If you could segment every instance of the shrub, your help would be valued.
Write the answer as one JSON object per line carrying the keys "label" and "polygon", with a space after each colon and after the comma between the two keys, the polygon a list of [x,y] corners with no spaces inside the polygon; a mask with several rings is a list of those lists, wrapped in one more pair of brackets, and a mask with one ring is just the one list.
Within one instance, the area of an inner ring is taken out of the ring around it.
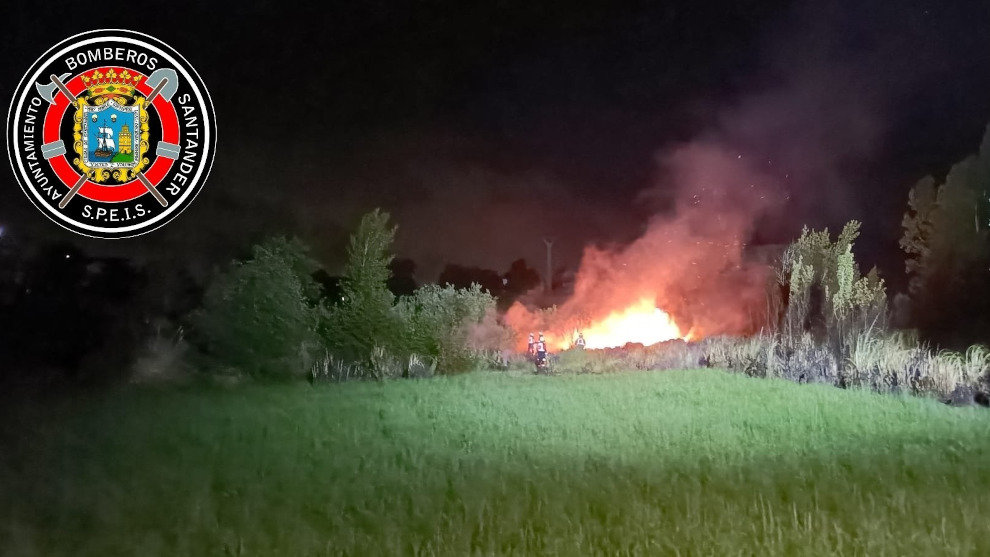
{"label": "shrub", "polygon": [[436,371],[437,363],[435,359],[420,356],[416,354],[410,354],[407,369],[407,377],[412,378],[428,378],[433,376]]}
{"label": "shrub", "polygon": [[410,354],[406,363],[401,361],[380,347],[376,347],[373,351],[369,362],[365,364],[358,362],[348,362],[335,356],[327,350],[310,368],[310,381],[314,383],[321,382],[339,382],[356,379],[361,380],[368,379],[381,380],[401,377],[418,378],[428,378],[434,375],[437,364],[435,360],[415,354]]}
{"label": "shrub", "polygon": [[233,263],[213,280],[205,293],[202,307],[191,316],[193,341],[214,365],[229,366],[254,376],[283,377],[304,374],[309,367],[319,343],[314,333],[319,317],[317,301],[318,287],[309,275],[316,266],[308,257],[305,249],[298,241],[274,238],[254,247],[251,259]]}
{"label": "shrub", "polygon": [[862,277],[852,251],[853,243],[859,234],[860,223],[854,220],[847,223],[833,244],[827,230],[817,231],[804,228],[800,237],[787,248],[781,263],[782,267],[778,273],[780,283],[787,286],[788,293],[784,321],[781,327],[785,341],[798,341],[805,332],[811,332],[824,341],[838,355],[847,354],[851,344],[861,332],[871,330],[882,332],[886,330],[886,291],[884,283],[875,268]]}
{"label": "shrub", "polygon": [[[469,369],[485,358],[493,358],[506,343],[507,330],[497,323],[494,297],[475,283],[468,288],[428,285],[396,300],[387,287],[392,257],[390,250],[397,228],[388,224],[389,214],[375,210],[365,215],[350,240],[347,263],[341,282],[343,299],[329,308],[319,330],[329,350],[322,365],[341,367],[345,361],[354,364],[345,370],[348,377],[382,378],[404,376],[428,376],[435,372],[452,373]],[[344,376],[344,368],[334,371],[327,368],[316,375]]]}
{"label": "shrub", "polygon": [[139,351],[132,367],[131,381],[135,383],[158,383],[178,381],[187,378],[189,371],[186,359],[189,347],[184,338],[184,332],[181,326],[171,334],[164,333],[159,325],[153,335],[149,337]]}
{"label": "shrub", "polygon": [[[470,288],[460,289],[450,286],[427,285],[417,290],[414,295],[401,298],[395,308],[395,312],[404,326],[404,347],[408,352],[430,356],[437,360],[437,370],[441,373],[455,373],[469,369],[481,360],[484,349],[493,349],[472,341],[472,333],[476,333],[480,326],[492,327],[491,318],[495,311],[496,299],[476,284],[472,284]],[[474,334],[475,337],[490,339],[491,333],[483,335]]]}
{"label": "shrub", "polygon": [[360,372],[355,364],[346,362],[343,360],[332,355],[329,351],[325,351],[323,355],[314,362],[310,370],[310,381],[314,383],[319,382],[339,382],[360,377]]}
{"label": "shrub", "polygon": [[385,347],[379,346],[375,346],[372,350],[370,359],[369,374],[372,378],[377,380],[394,379],[405,376],[406,372],[405,362]]}

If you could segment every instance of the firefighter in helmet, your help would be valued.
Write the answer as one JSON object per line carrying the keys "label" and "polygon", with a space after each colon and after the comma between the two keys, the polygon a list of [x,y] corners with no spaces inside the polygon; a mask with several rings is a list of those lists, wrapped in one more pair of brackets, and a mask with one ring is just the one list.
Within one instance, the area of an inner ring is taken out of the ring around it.
{"label": "firefighter in helmet", "polygon": [[538,366],[546,361],[547,351],[546,341],[542,332],[539,333],[539,338],[535,346],[536,354],[536,362]]}
{"label": "firefighter in helmet", "polygon": [[577,338],[575,342],[575,346],[579,349],[585,349],[586,343],[582,332],[579,332]]}

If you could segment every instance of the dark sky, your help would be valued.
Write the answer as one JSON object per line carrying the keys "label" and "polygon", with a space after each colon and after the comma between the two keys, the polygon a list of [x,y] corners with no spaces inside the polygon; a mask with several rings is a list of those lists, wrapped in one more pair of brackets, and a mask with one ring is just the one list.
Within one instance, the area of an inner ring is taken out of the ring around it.
{"label": "dark sky", "polygon": [[[211,177],[192,207],[162,230],[131,240],[78,240],[92,251],[149,259],[168,257],[216,263],[270,232],[298,233],[331,266],[340,261],[342,237],[360,213],[378,205],[392,212],[399,226],[399,252],[417,260],[426,280],[446,261],[504,269],[516,256],[540,261],[543,235],[555,235],[561,260],[574,267],[586,243],[627,243],[639,234],[650,216],[668,210],[677,191],[657,162],[675,147],[701,140],[773,168],[787,188],[784,208],[755,222],[756,241],[785,241],[807,224],[836,227],[852,217],[865,221],[860,258],[881,264],[887,275],[903,272],[896,242],[908,188],[925,173],[937,172],[976,149],[990,116],[990,2],[886,2],[878,0],[783,2],[635,2],[328,2],[310,6],[279,2],[193,4],[145,2],[130,8],[92,9],[77,3],[16,3],[6,9],[2,90],[6,99],[29,64],[55,42],[89,28],[124,27],[152,34],[177,49],[196,67],[210,89],[218,116],[219,144]],[[77,240],[31,208],[8,169],[0,189],[0,221],[22,236]]]}

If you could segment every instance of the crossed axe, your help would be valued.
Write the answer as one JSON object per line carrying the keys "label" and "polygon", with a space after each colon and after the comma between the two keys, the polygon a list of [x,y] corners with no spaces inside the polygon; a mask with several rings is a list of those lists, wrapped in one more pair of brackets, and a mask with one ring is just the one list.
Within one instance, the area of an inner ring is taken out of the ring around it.
{"label": "crossed axe", "polygon": [[[178,89],[178,77],[174,69],[168,68],[160,68],[151,73],[145,81],[153,88],[147,99],[148,105],[159,96],[169,102]],[[50,83],[44,84],[36,83],[36,90],[40,96],[51,104],[55,104],[56,90],[62,92],[71,103],[75,103],[77,99],[63,83],[71,74],[66,73],[59,76],[53,74],[49,75]],[[155,198],[162,207],[167,207],[168,202],[140,170],[135,175],[142,184]],[[63,141],[59,140],[42,146],[42,155],[47,159],[66,153]],[[59,203],[59,208],[63,210],[90,176],[84,173]],[[178,157],[178,146],[162,142],[158,146],[158,154],[164,155],[174,158]]]}

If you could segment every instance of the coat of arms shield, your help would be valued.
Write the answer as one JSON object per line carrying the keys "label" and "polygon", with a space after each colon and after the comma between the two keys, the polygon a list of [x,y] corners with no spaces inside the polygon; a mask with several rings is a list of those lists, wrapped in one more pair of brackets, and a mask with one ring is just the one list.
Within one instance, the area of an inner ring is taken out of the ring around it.
{"label": "coat of arms shield", "polygon": [[91,168],[132,168],[140,162],[140,120],[139,107],[135,105],[123,106],[112,99],[100,105],[83,107],[82,136],[82,155],[83,163]]}

